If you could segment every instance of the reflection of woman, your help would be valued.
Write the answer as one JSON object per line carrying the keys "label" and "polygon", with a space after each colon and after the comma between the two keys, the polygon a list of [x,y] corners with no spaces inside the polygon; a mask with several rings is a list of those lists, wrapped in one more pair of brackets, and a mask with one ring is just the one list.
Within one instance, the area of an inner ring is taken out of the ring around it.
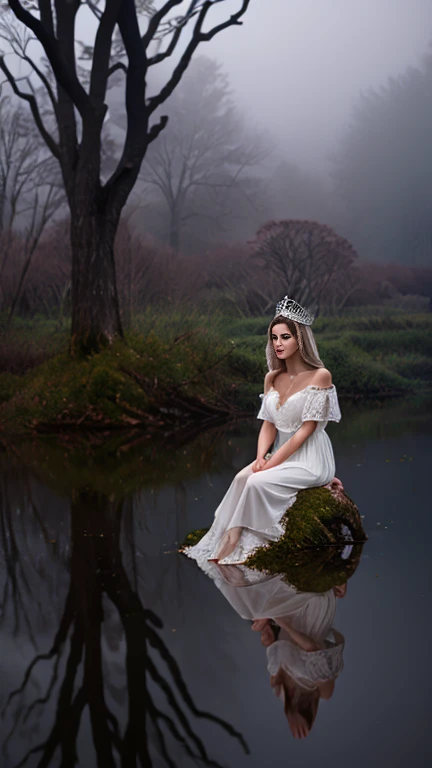
{"label": "reflection of woman", "polygon": [[310,732],[317,713],[320,699],[329,700],[333,693],[335,680],[343,667],[344,638],[333,626],[337,597],[343,597],[346,592],[346,584],[320,594],[310,593],[299,593],[280,576],[268,577],[243,567],[211,565],[200,562],[201,567],[212,577],[220,590],[239,614],[244,618],[253,620],[252,629],[260,633],[262,643],[266,647],[271,686],[283,701],[285,714],[294,737],[303,738]]}
{"label": "reflection of woman", "polygon": [[208,532],[197,545],[184,550],[188,556],[196,559],[204,557],[227,564],[243,562],[253,549],[267,541],[278,539],[282,533],[281,519],[287,508],[294,503],[298,490],[310,487],[326,485],[333,480],[341,485],[334,476],[335,464],[332,446],[325,429],[329,420],[339,421],[341,417],[336,390],[331,375],[320,359],[310,326],[314,319],[308,312],[293,300],[286,297],[276,306],[276,315],[268,329],[267,358],[269,371],[265,378],[263,400],[258,417],[264,421],[259,435],[256,460],[237,474],[216,512],[213,524]]}

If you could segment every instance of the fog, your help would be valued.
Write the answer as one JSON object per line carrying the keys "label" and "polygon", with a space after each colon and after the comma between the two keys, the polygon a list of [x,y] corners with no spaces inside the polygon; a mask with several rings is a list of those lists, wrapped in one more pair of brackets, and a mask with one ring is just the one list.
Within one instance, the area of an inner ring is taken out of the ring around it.
{"label": "fog", "polygon": [[[154,126],[163,115],[169,116],[167,127],[147,149],[139,177],[127,204],[126,219],[140,234],[183,254],[199,255],[223,246],[247,244],[267,221],[300,219],[329,226],[352,243],[363,261],[413,266],[430,265],[432,252],[431,137],[432,131],[432,0],[252,0],[241,25],[228,27],[210,41],[200,44],[174,92],[151,118]],[[112,77],[106,98],[109,108],[104,126],[103,179],[108,178],[122,154],[126,134],[125,83],[122,71]],[[146,97],[160,93],[192,35],[193,21],[186,27],[171,57],[148,70]],[[99,23],[84,3],[79,11],[76,28],[76,56],[81,56],[80,40],[91,49]],[[216,1],[205,23],[208,30],[240,9],[242,0]],[[19,105],[22,124],[26,125],[26,108],[5,87],[0,117],[7,126]],[[10,67],[22,75],[28,64],[10,55]],[[13,225],[5,219],[11,206],[0,206],[0,230]],[[151,53],[165,49],[168,37],[152,42]],[[20,224],[28,224],[28,200],[23,200]],[[12,194],[0,177],[0,202]],[[173,17],[186,12],[186,0],[172,10]],[[41,47],[30,45],[35,58],[41,57]],[[144,31],[148,18],[142,14],[141,25]],[[155,0],[153,7],[160,8],[164,0]],[[8,150],[0,145],[0,160]]]}
{"label": "fog", "polygon": [[[229,75],[236,99],[251,119],[270,129],[290,160],[315,171],[328,169],[330,155],[348,123],[360,92],[385,84],[389,77],[399,75],[410,66],[418,66],[432,39],[432,4],[429,0],[302,0],[252,0],[242,26],[228,29],[209,43],[201,46],[200,53],[217,58],[223,65]],[[219,10],[220,17],[226,17],[226,4],[222,3]],[[238,7],[238,2],[232,2],[232,9]]]}

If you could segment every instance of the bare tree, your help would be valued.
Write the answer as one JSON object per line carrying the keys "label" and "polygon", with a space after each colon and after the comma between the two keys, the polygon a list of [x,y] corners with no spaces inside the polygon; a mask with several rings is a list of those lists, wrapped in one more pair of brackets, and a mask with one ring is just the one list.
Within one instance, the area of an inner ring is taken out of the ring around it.
{"label": "bare tree", "polygon": [[354,290],[350,281],[350,276],[357,254],[350,242],[337,234],[332,228],[312,221],[292,220],[267,222],[258,232],[255,243],[255,256],[269,269],[283,280],[284,290],[301,303],[315,309],[317,315],[321,308],[331,303],[328,299],[337,293],[338,287],[344,285],[343,293]]}
{"label": "bare tree", "polygon": [[0,102],[0,309],[7,312],[7,325],[11,321],[36,249],[44,230],[64,201],[64,194],[57,170],[40,137],[21,109],[14,109],[9,98],[4,97]]}
{"label": "bare tree", "polygon": [[[211,26],[210,19],[215,6],[220,10],[225,0],[171,0],[158,4],[133,0],[95,0],[84,2],[80,0],[8,0],[5,6],[28,31],[20,50],[15,50],[28,67],[28,75],[23,82],[16,76],[5,55],[0,57],[0,67],[14,93],[28,103],[35,122],[46,144],[60,165],[71,217],[72,273],[72,331],[71,350],[87,352],[122,336],[116,281],[113,246],[121,212],[136,182],[143,159],[149,146],[166,126],[168,117],[162,115],[156,123],[151,123],[152,118],[178,85],[200,43],[211,40],[226,28],[240,24],[251,0],[239,0],[239,9],[224,20]],[[106,96],[110,76],[119,69],[126,74],[125,105],[127,125],[122,151],[116,167],[104,183],[101,178],[102,132],[107,113]],[[81,12],[94,13],[97,27],[86,76],[78,71],[75,35],[77,16]],[[183,51],[159,92],[149,98],[147,92],[147,80],[150,68],[164,62],[184,43]],[[44,87],[54,115],[55,131],[46,126],[34,86],[35,80]],[[41,45],[48,61],[49,71],[32,52],[31,43],[35,40]],[[119,56],[117,30],[120,35],[123,56]],[[145,21],[145,31],[140,30],[140,21]],[[6,41],[6,52],[11,51]]]}
{"label": "bare tree", "polygon": [[144,162],[140,177],[145,185],[154,185],[159,191],[164,204],[165,217],[168,221],[169,245],[176,251],[180,250],[181,234],[184,226],[193,219],[198,217],[205,220],[207,226],[213,222],[226,229],[228,219],[232,220],[238,208],[237,199],[245,201],[251,211],[254,205],[253,192],[259,180],[249,178],[250,170],[257,167],[268,153],[259,137],[252,136],[231,100],[228,79],[217,62],[200,56],[191,66],[178,89],[174,92],[166,106],[171,121],[162,136],[151,147]]}

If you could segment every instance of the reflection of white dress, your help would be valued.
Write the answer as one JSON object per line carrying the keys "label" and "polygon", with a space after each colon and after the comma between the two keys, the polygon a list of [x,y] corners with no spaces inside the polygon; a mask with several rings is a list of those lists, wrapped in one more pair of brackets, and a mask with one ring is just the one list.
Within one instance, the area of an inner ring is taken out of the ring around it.
{"label": "reflection of white dress", "polygon": [[243,562],[256,547],[271,540],[277,540],[282,533],[281,519],[285,512],[295,501],[298,490],[310,487],[323,486],[331,481],[335,473],[335,461],[330,439],[324,430],[329,420],[339,422],[341,415],[335,385],[325,388],[310,385],[295,393],[278,409],[279,393],[273,388],[264,396],[258,418],[274,423],[277,429],[277,436],[272,452],[289,440],[305,421],[313,420],[318,422],[315,430],[304,442],[296,452],[280,465],[256,473],[252,472],[253,462],[238,473],[216,511],[214,521],[209,531],[198,544],[185,550],[185,554],[194,559],[213,558],[219,549],[222,537],[227,530],[234,527],[244,527],[237,548],[220,562],[224,564]]}
{"label": "reflection of white dress", "polygon": [[244,567],[227,566],[222,568],[206,561],[198,561],[199,566],[212,578],[218,588],[236,611],[242,618],[251,620],[267,618],[287,622],[291,628],[303,633],[318,643],[322,647],[315,651],[306,651],[293,641],[287,630],[282,627],[277,641],[267,648],[268,671],[274,676],[280,668],[288,672],[302,690],[314,690],[318,681],[332,680],[339,674],[343,667],[344,638],[333,628],[336,606],[336,599],[333,588],[324,593],[299,592],[280,575],[271,577]]}

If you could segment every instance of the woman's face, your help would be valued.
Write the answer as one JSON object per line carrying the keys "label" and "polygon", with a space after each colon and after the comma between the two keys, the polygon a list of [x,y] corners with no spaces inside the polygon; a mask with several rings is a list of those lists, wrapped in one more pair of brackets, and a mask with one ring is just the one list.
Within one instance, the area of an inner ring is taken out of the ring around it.
{"label": "woman's face", "polygon": [[289,329],[287,324],[283,323],[278,323],[271,329],[271,338],[276,356],[281,360],[286,360],[294,354],[298,348],[298,342]]}

